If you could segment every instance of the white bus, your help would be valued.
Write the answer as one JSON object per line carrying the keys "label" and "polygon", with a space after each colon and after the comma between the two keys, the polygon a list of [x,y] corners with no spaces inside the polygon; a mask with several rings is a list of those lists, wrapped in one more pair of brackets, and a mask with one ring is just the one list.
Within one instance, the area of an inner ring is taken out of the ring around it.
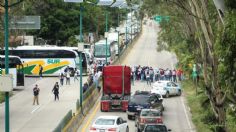
{"label": "white bus", "polygon": [[[106,56],[106,40],[101,40],[97,42],[96,42],[94,46],[94,58],[95,62],[102,62],[100,63],[105,64]],[[107,61],[108,63],[112,63],[115,59],[116,55],[116,42],[114,41],[109,41],[108,39],[107,44]]]}
{"label": "white bus", "polygon": [[79,56],[77,52],[73,50],[67,49],[61,47],[53,46],[19,46],[17,47],[9,50],[9,54],[12,55],[19,56],[21,59],[23,63],[24,69],[24,73],[27,75],[39,75],[40,64],[43,68],[43,75],[50,76],[57,76],[61,73],[64,72],[68,66],[72,74],[73,72],[74,74],[74,68],[79,68]]}
{"label": "white bus", "polygon": [[78,55],[80,58],[80,54],[82,54],[82,66],[83,70],[82,68],[83,74],[84,72],[87,76],[87,73],[91,72],[90,71],[89,67],[90,69],[90,59],[87,53],[83,51],[77,47],[61,47],[61,48],[75,51]]}
{"label": "white bus", "polygon": [[[21,63],[20,57],[14,56],[9,56],[9,74],[12,74],[13,78],[13,88],[22,87],[24,86],[24,75],[22,61]],[[0,55],[0,75],[4,75],[5,73],[5,57],[4,55]]]}

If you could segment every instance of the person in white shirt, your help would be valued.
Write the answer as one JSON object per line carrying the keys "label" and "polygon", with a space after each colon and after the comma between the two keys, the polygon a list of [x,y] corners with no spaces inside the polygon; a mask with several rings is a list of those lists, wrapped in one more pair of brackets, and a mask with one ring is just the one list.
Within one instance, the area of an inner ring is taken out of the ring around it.
{"label": "person in white shirt", "polygon": [[70,85],[70,74],[69,69],[66,73],[66,85]]}
{"label": "person in white shirt", "polygon": [[78,79],[80,76],[80,70],[76,68],[75,67],[74,79],[74,83],[77,79],[78,82],[80,80]]}

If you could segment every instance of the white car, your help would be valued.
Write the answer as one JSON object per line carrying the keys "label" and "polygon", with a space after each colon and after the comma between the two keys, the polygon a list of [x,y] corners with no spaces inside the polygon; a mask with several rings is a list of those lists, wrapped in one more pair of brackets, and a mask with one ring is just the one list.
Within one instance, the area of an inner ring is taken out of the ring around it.
{"label": "white car", "polygon": [[129,128],[126,120],[123,120],[121,117],[117,116],[101,116],[99,117],[98,117],[92,125],[90,129],[90,132],[129,132]]}
{"label": "white car", "polygon": [[171,95],[178,95],[180,96],[182,92],[180,85],[175,83],[171,81],[159,81],[155,82],[152,86],[151,94],[152,93],[154,93],[159,94],[165,97],[169,97]]}

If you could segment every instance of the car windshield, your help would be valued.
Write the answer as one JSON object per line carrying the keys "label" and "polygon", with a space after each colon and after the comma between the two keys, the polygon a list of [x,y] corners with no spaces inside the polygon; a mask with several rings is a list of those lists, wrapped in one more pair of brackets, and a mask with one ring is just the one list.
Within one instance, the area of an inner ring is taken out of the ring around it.
{"label": "car windshield", "polygon": [[132,97],[131,96],[130,103],[130,104],[134,104],[141,105],[149,103],[148,102],[149,96],[145,95],[136,95]]}
{"label": "car windshield", "polygon": [[150,111],[152,110],[148,111],[143,111],[141,112],[141,116],[160,116],[160,112],[156,111]]}
{"label": "car windshield", "polygon": [[146,127],[144,132],[167,132],[167,128],[163,125],[150,125],[146,126]]}
{"label": "car windshield", "polygon": [[115,121],[114,119],[107,119],[101,118],[97,120],[96,120],[95,124],[98,125],[114,125]]}
{"label": "car windshield", "polygon": [[177,87],[178,85],[173,82],[172,81],[172,86]]}
{"label": "car windshield", "polygon": [[166,84],[163,82],[157,82],[152,85],[155,87],[162,87]]}

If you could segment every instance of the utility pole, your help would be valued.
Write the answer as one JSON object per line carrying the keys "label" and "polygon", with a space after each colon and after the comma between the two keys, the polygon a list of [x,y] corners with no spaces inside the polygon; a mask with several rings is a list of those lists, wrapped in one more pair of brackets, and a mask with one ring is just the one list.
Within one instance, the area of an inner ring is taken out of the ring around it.
{"label": "utility pole", "polygon": [[[9,74],[9,61],[8,63],[9,59],[8,57],[9,55],[8,47],[9,41],[8,43],[9,39],[8,40],[9,36],[8,21],[8,11],[9,9],[8,0],[5,0],[5,4],[4,9],[5,7],[4,22],[4,26],[5,26],[4,30],[5,36],[4,35],[5,47],[5,73],[6,75]],[[9,125],[10,127],[9,117],[10,113],[9,115],[9,92],[5,92],[5,132],[10,132],[10,128]]]}
{"label": "utility pole", "polygon": [[[79,60],[80,74],[80,106],[82,110],[83,98],[83,90],[82,86],[83,88],[82,83],[82,75],[83,71],[82,66],[82,50],[79,56],[80,59]],[[80,6],[80,41],[82,44],[83,40],[83,31],[82,33],[83,26],[82,28],[83,20],[82,22],[83,18],[83,7],[81,3]]]}

